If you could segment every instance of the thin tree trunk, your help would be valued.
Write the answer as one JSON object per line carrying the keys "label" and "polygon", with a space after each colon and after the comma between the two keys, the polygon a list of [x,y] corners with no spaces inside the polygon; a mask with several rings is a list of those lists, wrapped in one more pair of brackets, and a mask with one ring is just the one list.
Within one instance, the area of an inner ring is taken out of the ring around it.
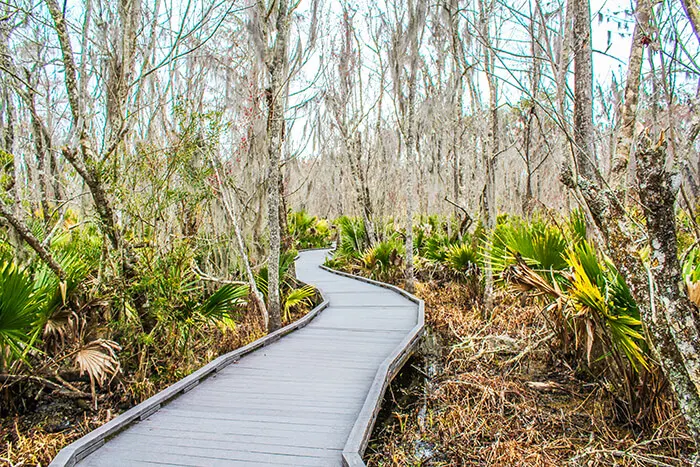
{"label": "thin tree trunk", "polygon": [[240,224],[236,210],[234,197],[229,195],[228,191],[224,185],[216,162],[212,164],[214,168],[218,184],[221,191],[221,200],[228,218],[233,226],[236,239],[235,246],[243,264],[245,273],[253,300],[263,319],[264,327],[267,330],[269,326],[269,317],[266,305],[262,294],[258,288],[250,264],[249,258],[241,232]]}
{"label": "thin tree trunk", "polygon": [[408,29],[410,45],[410,68],[408,80],[408,104],[406,124],[406,195],[405,246],[405,289],[411,293],[415,292],[414,262],[413,255],[413,218],[415,207],[416,186],[415,178],[416,138],[416,124],[415,120],[416,106],[416,95],[420,38],[422,34],[422,21],[420,17],[423,12],[421,0],[414,6],[413,0],[409,0],[408,8],[412,13]]}
{"label": "thin tree trunk", "polygon": [[279,278],[281,246],[281,228],[279,216],[280,204],[280,163],[282,154],[285,122],[284,111],[284,103],[285,71],[287,67],[287,44],[289,32],[290,14],[288,0],[280,0],[277,5],[276,30],[276,35],[271,58],[267,66],[270,79],[268,101],[268,165],[267,182],[268,204],[268,223],[270,239],[270,248],[268,262],[268,293],[269,333],[281,328],[280,282]]}
{"label": "thin tree trunk", "polygon": [[627,74],[621,118],[621,127],[613,155],[611,178],[611,186],[619,192],[624,189],[634,133],[639,92],[642,65],[644,56],[644,46],[650,42],[650,16],[652,5],[651,0],[638,0],[635,24]]}
{"label": "thin tree trunk", "polygon": [[593,180],[596,175],[594,145],[593,108],[592,100],[593,86],[590,8],[589,0],[570,0],[573,4],[574,28],[574,66],[575,70],[574,81],[574,126],[575,160],[579,174],[589,180]]}
{"label": "thin tree trunk", "polygon": [[43,247],[41,243],[21,220],[14,216],[9,208],[0,199],[0,214],[10,223],[17,233],[37,254],[41,259],[58,277],[63,282],[66,278],[66,273],[53,257],[50,252]]}

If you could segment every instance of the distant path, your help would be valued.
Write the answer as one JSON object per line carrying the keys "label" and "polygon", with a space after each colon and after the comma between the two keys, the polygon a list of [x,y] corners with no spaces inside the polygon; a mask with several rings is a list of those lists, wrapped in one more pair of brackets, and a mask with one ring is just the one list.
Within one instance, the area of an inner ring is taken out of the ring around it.
{"label": "distant path", "polygon": [[[184,466],[319,466],[363,465],[354,449],[362,452],[380,400],[387,383],[386,372],[394,373],[403,360],[392,362],[397,357],[405,357],[422,327],[422,307],[397,292],[329,272],[320,268],[329,250],[301,252],[295,267],[299,279],[320,289],[330,305],[306,326],[217,370],[188,390],[179,388],[178,396],[153,413],[141,412],[140,422],[127,424],[118,434],[105,442],[89,435],[94,451],[75,464],[81,466],[175,465]],[[90,450],[81,448],[80,440],[61,452],[52,465],[70,465]]]}

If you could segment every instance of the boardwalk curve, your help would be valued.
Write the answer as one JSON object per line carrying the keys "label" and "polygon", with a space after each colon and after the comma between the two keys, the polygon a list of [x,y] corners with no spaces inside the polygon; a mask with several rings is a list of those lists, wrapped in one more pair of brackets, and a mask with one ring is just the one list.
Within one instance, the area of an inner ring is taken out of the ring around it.
{"label": "boardwalk curve", "polygon": [[414,348],[423,328],[423,302],[400,290],[388,285],[329,270],[321,266],[329,250],[301,252],[296,264],[298,278],[321,289],[325,301],[301,320],[243,348],[220,357],[191,375],[121,415],[62,450],[50,466],[123,466],[127,465],[218,466],[365,466],[362,457],[386,387]]}

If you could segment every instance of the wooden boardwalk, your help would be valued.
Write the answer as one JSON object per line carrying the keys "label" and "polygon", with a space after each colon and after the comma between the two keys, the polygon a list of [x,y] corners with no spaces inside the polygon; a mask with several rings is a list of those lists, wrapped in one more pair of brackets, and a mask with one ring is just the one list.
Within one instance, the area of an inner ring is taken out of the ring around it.
{"label": "wooden boardwalk", "polygon": [[364,449],[386,385],[410,351],[422,329],[422,305],[392,290],[338,275],[320,268],[328,250],[302,252],[296,266],[299,279],[320,288],[329,305],[303,328],[215,370],[189,387],[177,388],[178,394],[150,407],[145,402],[137,420],[127,419],[93,436],[87,435],[82,449],[80,440],[62,451],[51,465],[108,466],[146,465],[209,466],[320,466],[363,465],[359,456]]}

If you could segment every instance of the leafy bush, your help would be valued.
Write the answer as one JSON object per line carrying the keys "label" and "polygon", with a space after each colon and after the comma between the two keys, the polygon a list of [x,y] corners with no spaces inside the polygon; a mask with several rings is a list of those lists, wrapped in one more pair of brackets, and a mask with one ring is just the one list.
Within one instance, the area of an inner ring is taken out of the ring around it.
{"label": "leafy bush", "polygon": [[315,216],[311,216],[306,211],[302,210],[288,214],[288,229],[290,236],[295,240],[295,247],[299,249],[318,248],[322,248],[330,246],[332,239],[332,234],[328,222],[324,219],[320,219]]}
{"label": "leafy bush", "polygon": [[492,237],[491,248],[489,255],[494,274],[499,277],[508,266],[522,262],[542,275],[552,271],[560,271],[566,269],[567,265],[564,256],[569,244],[562,230],[543,221],[537,220],[530,223],[517,219],[511,219],[498,225]]}
{"label": "leafy bush", "polygon": [[423,243],[423,248],[419,250],[419,254],[428,260],[438,263],[444,263],[447,258],[447,251],[453,244],[452,242],[446,234],[436,233],[426,239]]}
{"label": "leafy bush", "polygon": [[362,257],[362,263],[369,276],[381,281],[389,281],[396,277],[402,269],[403,262],[403,258],[405,254],[405,247],[398,237],[390,240],[379,242],[365,252]]}
{"label": "leafy bush", "polygon": [[[611,263],[599,261],[592,247],[585,241],[567,251],[566,260],[571,268],[571,278],[566,292],[574,307],[572,319],[587,321],[586,327],[596,326],[604,341],[602,347],[612,347],[604,352],[623,352],[633,369],[648,368],[648,360],[639,311],[624,280]],[[591,352],[594,336],[593,332],[588,332],[586,337],[587,361],[591,364]]]}
{"label": "leafy bush", "polygon": [[360,218],[354,217],[343,216],[335,220],[339,230],[339,243],[337,247],[337,255],[355,259],[359,259],[363,253],[369,246],[369,240],[363,222]]}
{"label": "leafy bush", "polygon": [[452,245],[445,249],[445,256],[444,263],[455,271],[467,275],[477,275],[480,269],[479,266],[480,260],[477,250],[470,243],[462,243],[458,244]]}

